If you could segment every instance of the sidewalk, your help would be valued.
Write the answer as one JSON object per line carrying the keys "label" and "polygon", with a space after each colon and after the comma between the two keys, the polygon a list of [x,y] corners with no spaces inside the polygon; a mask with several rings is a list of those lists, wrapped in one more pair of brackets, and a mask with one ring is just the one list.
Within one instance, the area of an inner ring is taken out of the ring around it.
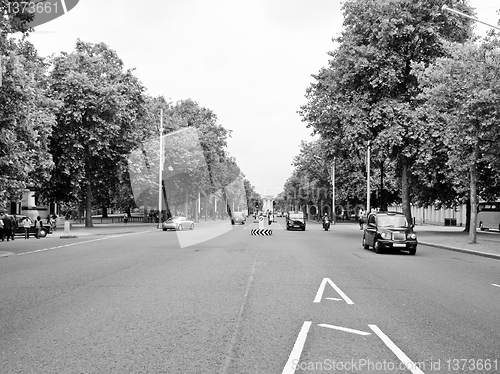
{"label": "sidewalk", "polygon": [[[84,223],[80,223],[73,221],[67,221],[71,223],[70,235],[82,236],[85,235],[104,235],[102,234],[111,235],[117,233],[123,233],[124,231],[128,231],[133,228],[135,229],[140,228],[154,229],[158,227],[158,223],[153,223],[131,222],[126,223],[120,222],[113,222],[101,223],[98,221],[93,221],[93,227],[89,228],[86,228]],[[197,222],[195,222],[195,226],[201,227],[202,226],[226,224],[226,225],[230,224],[230,220],[214,220],[210,219],[206,221],[204,219]],[[51,236],[58,236],[56,237],[64,236],[64,221],[58,222],[57,229]]]}
{"label": "sidewalk", "polygon": [[500,259],[500,233],[496,231],[477,231],[476,244],[469,244],[469,233],[465,232],[463,227],[438,226],[437,225],[418,225],[414,227],[417,234],[419,244],[425,245],[476,255],[497,259]]}

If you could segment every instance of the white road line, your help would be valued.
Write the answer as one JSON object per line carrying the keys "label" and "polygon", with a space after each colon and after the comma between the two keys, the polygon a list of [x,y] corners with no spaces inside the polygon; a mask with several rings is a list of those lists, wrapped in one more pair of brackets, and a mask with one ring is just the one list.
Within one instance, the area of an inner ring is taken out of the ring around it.
{"label": "white road line", "polygon": [[496,284],[492,284],[493,286],[500,287],[500,285]]}
{"label": "white road line", "polygon": [[290,355],[288,360],[281,374],[294,374],[297,368],[297,363],[299,362],[301,355],[307,336],[309,330],[312,322],[306,320],[303,324]]}
{"label": "white road line", "polygon": [[68,244],[42,249],[26,252],[17,254],[18,256],[21,255],[31,254],[41,252],[58,249],[62,248],[67,247],[83,244],[99,241],[105,240],[107,239],[119,237],[128,235],[143,234],[141,233],[151,232],[151,230],[146,230],[148,231],[144,231],[133,233],[122,234],[107,236],[108,237],[94,239],[80,242],[76,242]]}
{"label": "white road line", "polygon": [[375,325],[368,325],[372,330],[385,344],[399,359],[406,367],[409,370],[414,374],[424,374],[412,360],[394,344],[390,338],[386,335]]}
{"label": "white road line", "polygon": [[333,282],[328,278],[324,278],[318,290],[315,298],[313,302],[318,303],[320,302],[327,282],[333,287],[336,291],[344,300],[347,304],[354,304],[354,302]]}
{"label": "white road line", "polygon": [[318,326],[342,331],[356,334],[361,335],[371,335],[371,333],[353,329],[338,326],[326,324],[318,324]]}

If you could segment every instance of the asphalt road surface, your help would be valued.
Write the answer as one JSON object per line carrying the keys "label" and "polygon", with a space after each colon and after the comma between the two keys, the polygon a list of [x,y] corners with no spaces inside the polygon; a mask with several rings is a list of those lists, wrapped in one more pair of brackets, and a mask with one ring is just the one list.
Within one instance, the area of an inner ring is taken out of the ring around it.
{"label": "asphalt road surface", "polygon": [[309,223],[305,232],[283,230],[283,219],[271,225],[273,236],[252,236],[249,229],[257,227],[250,221],[212,239],[200,241],[217,226],[204,225],[180,234],[198,238],[199,243],[181,247],[176,233],[137,226],[116,232],[63,240],[51,238],[16,243],[12,256],[0,258],[0,373],[216,373],[225,374],[338,373],[500,373],[500,261],[420,245],[415,256],[391,253],[378,255],[361,247],[361,232],[356,224],[337,224],[325,233],[318,224]]}

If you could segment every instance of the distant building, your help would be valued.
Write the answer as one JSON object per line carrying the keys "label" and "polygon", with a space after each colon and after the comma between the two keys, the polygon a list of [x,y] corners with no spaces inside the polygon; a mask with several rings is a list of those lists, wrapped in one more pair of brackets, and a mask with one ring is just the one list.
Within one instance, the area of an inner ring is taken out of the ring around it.
{"label": "distant building", "polygon": [[36,190],[33,186],[29,186],[24,190],[21,201],[8,201],[6,208],[6,213],[11,214],[22,215],[26,215],[32,219],[34,219],[39,215],[43,220],[50,214],[58,214],[58,208],[57,204],[53,203],[49,204],[49,206],[43,205],[38,201],[38,195]]}

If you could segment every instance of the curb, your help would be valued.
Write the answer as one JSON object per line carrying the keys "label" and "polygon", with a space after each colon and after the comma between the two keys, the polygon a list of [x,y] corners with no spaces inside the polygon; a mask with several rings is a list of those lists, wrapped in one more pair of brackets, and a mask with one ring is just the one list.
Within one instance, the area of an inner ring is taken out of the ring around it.
{"label": "curb", "polygon": [[432,243],[424,242],[419,241],[418,244],[420,244],[437,248],[444,249],[452,251],[464,253],[495,259],[500,260],[500,255],[485,252],[477,251],[466,249],[459,248],[436,244]]}

